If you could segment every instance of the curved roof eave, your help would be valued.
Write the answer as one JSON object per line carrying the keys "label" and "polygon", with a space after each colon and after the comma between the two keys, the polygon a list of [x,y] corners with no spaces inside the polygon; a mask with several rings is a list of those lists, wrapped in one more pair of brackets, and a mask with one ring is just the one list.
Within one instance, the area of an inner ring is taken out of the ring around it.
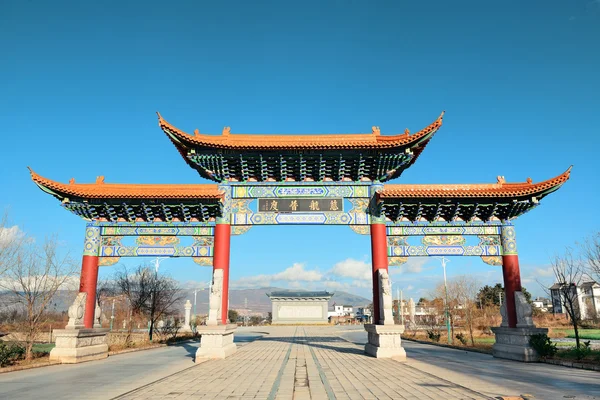
{"label": "curved roof eave", "polygon": [[196,130],[193,135],[187,133],[177,128],[162,118],[161,114],[157,112],[159,125],[179,149],[186,148],[201,147],[218,149],[243,150],[283,150],[287,149],[296,150],[300,149],[313,150],[341,149],[345,150],[360,149],[388,149],[398,147],[417,147],[430,139],[443,124],[444,111],[436,120],[426,127],[412,135],[407,132],[397,135],[381,135],[378,127],[374,127],[371,134],[338,134],[316,135],[281,135],[229,134],[229,128],[224,128],[222,135],[211,135],[201,134]]}
{"label": "curved roof eave", "polygon": [[379,197],[383,199],[398,198],[473,198],[488,197],[493,198],[536,197],[541,198],[557,190],[569,179],[572,166],[563,173],[555,177],[542,182],[534,183],[529,179],[525,182],[515,183],[506,183],[503,177],[498,177],[498,182],[494,184],[385,184],[383,190],[379,193]]}

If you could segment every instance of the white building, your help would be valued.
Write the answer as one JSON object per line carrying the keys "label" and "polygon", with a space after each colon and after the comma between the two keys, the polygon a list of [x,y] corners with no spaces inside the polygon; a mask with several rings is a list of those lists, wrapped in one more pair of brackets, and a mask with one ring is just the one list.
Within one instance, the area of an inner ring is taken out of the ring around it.
{"label": "white building", "polygon": [[271,299],[272,305],[272,325],[282,324],[317,323],[328,324],[328,301],[334,294],[323,291],[316,291],[312,292],[304,291],[277,291],[266,295]]}
{"label": "white building", "polygon": [[552,303],[550,300],[546,298],[541,298],[539,297],[533,300],[532,301],[532,305],[533,307],[538,309],[543,312],[548,312],[551,308],[552,310]]}
{"label": "white building", "polygon": [[349,305],[336,305],[334,302],[334,307],[333,311],[328,311],[328,317],[341,317],[345,316],[354,317],[353,306]]}
{"label": "white building", "polygon": [[371,314],[371,309],[370,309],[366,307],[357,307],[356,312],[356,317],[362,320],[366,320],[370,319],[372,312]]}
{"label": "white building", "polygon": [[[569,289],[576,297],[575,312],[579,315],[580,319],[590,319],[596,317],[600,317],[600,284],[594,281],[591,281],[582,283],[578,286],[574,284],[569,284]],[[565,307],[564,296],[566,290],[567,284],[563,283],[556,283],[550,288],[553,311],[555,313],[566,313]]]}

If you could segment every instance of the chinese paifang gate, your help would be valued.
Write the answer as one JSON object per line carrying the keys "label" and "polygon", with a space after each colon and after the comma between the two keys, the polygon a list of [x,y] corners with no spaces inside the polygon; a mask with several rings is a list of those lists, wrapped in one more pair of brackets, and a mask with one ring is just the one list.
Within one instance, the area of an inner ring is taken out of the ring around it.
{"label": "chinese paifang gate", "polygon": [[80,289],[87,297],[83,322],[86,328],[93,328],[98,266],[114,265],[122,257],[140,257],[157,256],[190,257],[199,265],[212,266],[214,281],[210,308],[216,315],[212,329],[227,331],[230,244],[230,236],[244,233],[254,225],[347,225],[358,234],[371,235],[374,324],[366,326],[369,336],[366,352],[377,357],[405,357],[400,342],[401,328],[386,318],[386,299],[389,295],[387,267],[400,265],[415,256],[475,256],[490,264],[502,267],[505,295],[502,326],[493,329],[496,333],[495,356],[527,361],[535,360],[536,355],[529,345],[529,335],[544,331],[531,323],[531,309],[523,302],[515,233],[512,221],[537,206],[545,196],[555,191],[568,180],[571,168],[556,177],[540,182],[507,183],[502,175],[495,182],[483,184],[388,184],[413,164],[442,125],[443,112],[432,124],[415,133],[406,132],[396,135],[382,135],[378,126],[365,134],[291,135],[232,134],[228,126],[219,134],[185,133],[158,115],[158,124],[189,166],[214,184],[127,184],[107,183],[101,175],[94,183],[60,183],[31,172],[32,179],[42,190],[60,200],[62,207],[88,221],[85,233]]}

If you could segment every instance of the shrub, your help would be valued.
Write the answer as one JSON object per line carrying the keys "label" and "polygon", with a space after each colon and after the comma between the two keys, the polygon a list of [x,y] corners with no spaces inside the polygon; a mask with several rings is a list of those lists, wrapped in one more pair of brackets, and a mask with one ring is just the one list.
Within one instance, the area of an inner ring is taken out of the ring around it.
{"label": "shrub", "polygon": [[25,348],[19,344],[15,343],[10,343],[0,342],[0,367],[8,366],[14,363],[14,362],[23,358],[25,354]]}
{"label": "shrub", "polygon": [[441,341],[440,340],[441,335],[440,332],[433,330],[427,330],[427,335],[430,340],[437,342]]}
{"label": "shrub", "polygon": [[456,339],[458,339],[463,345],[467,345],[467,339],[463,333],[459,333],[455,335]]}
{"label": "shrub", "polygon": [[557,350],[556,344],[552,343],[551,339],[545,334],[536,334],[531,336],[529,343],[538,354],[542,358],[552,357],[556,354]]}
{"label": "shrub", "polygon": [[592,350],[590,345],[590,341],[585,341],[579,348],[575,348],[574,351],[575,359],[580,360],[588,356],[592,353]]}

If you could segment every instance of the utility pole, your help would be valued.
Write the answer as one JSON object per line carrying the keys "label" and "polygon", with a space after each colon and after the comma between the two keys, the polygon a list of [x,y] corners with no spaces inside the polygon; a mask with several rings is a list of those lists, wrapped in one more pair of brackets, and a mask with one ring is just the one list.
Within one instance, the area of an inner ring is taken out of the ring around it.
{"label": "utility pole", "polygon": [[444,282],[445,298],[445,311],[447,331],[448,341],[449,344],[452,344],[451,328],[450,323],[448,297],[447,287],[446,270],[446,263],[450,261],[443,256],[441,257],[435,257],[441,260],[442,265],[443,269]]}
{"label": "utility pole", "polygon": [[247,296],[244,300],[244,306],[245,312],[243,318],[244,322],[244,326],[248,325],[247,324],[247,317],[248,311],[247,300]]}

